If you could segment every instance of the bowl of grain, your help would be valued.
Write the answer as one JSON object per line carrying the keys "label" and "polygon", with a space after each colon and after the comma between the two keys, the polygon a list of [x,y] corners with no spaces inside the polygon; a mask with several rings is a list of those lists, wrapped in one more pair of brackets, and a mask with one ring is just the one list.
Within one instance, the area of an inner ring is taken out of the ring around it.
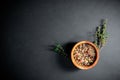
{"label": "bowl of grain", "polygon": [[81,41],[77,43],[76,43],[72,49],[71,54],[71,59],[73,63],[78,69],[87,70],[92,68],[98,63],[99,57],[99,50],[96,46],[96,45],[89,41]]}

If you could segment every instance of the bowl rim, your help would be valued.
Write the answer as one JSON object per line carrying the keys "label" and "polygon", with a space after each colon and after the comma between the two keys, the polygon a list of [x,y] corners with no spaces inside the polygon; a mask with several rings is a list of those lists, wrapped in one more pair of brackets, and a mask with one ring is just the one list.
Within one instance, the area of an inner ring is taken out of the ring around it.
{"label": "bowl rim", "polygon": [[[95,67],[96,63],[97,64],[99,60],[99,50],[96,46],[96,45],[89,41],[85,40],[83,41],[79,41],[81,42],[76,43],[72,49],[71,54],[71,58],[72,62],[76,67],[80,69],[87,70],[92,68]],[[73,52],[76,47],[81,44],[85,44],[83,43],[91,44],[89,45],[93,46],[96,52],[96,59],[92,65],[88,66],[81,66],[77,64],[73,56]]]}

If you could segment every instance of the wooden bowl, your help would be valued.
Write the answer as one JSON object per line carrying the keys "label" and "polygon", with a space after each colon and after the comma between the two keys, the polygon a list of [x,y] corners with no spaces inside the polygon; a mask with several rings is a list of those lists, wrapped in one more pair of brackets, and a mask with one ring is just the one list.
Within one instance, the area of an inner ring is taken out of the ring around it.
{"label": "wooden bowl", "polygon": [[[99,57],[99,50],[96,46],[96,45],[89,41],[83,41],[79,42],[76,44],[75,45],[72,49],[71,54],[71,59],[74,65],[78,68],[83,70],[87,70],[92,68],[98,63]],[[74,57],[73,54],[76,47],[79,47],[77,46],[82,44],[88,44],[94,48],[95,52],[95,58],[94,62],[90,65],[88,66],[76,64],[78,63],[76,62]]]}

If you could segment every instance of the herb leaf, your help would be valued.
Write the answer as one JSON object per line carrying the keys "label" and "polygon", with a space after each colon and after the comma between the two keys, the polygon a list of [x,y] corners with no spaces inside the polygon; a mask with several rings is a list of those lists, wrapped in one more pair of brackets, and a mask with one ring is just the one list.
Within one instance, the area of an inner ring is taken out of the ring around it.
{"label": "herb leaf", "polygon": [[61,44],[57,43],[56,44],[53,49],[53,51],[59,54],[65,56],[63,57],[67,57],[67,55],[64,50],[64,49]]}
{"label": "herb leaf", "polygon": [[98,26],[95,32],[95,38],[94,43],[97,47],[101,49],[105,44],[108,37],[108,35],[106,29],[107,25],[106,24],[106,20],[103,20],[102,25]]}

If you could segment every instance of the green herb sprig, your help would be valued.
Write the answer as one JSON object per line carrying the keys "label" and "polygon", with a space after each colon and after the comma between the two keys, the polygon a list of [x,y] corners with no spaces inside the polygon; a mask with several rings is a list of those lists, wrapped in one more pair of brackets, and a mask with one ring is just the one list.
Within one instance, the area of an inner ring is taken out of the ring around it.
{"label": "green herb sprig", "polygon": [[67,55],[64,50],[64,49],[60,43],[56,43],[56,44],[53,49],[54,52],[58,53],[63,56],[66,57],[67,57]]}
{"label": "green herb sprig", "polygon": [[107,36],[106,26],[107,28],[106,24],[106,20],[103,20],[102,24],[101,25],[97,27],[95,34],[95,37],[94,44],[100,49],[104,46],[107,40],[108,34]]}

